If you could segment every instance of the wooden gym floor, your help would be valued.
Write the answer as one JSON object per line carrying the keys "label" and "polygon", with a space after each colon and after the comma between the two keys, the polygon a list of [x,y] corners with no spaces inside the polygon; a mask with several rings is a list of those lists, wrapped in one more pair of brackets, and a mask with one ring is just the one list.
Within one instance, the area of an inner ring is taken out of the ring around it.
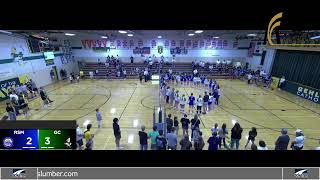
{"label": "wooden gym floor", "polygon": [[[67,81],[63,81],[47,86],[46,89],[49,93],[49,97],[55,102],[49,107],[43,108],[40,97],[28,103],[31,109],[29,119],[36,120],[76,120],[83,128],[83,124],[89,122],[93,124],[93,131],[95,135],[94,142],[94,149],[99,150],[114,150],[115,146],[112,125],[112,120],[115,116],[120,119],[120,125],[122,134],[121,145],[126,150],[135,150],[139,149],[139,140],[138,133],[141,125],[145,125],[149,132],[152,128],[152,120],[153,106],[158,104],[159,86],[153,85],[149,82],[140,84],[139,80],[85,80],[71,84]],[[280,128],[288,128],[291,140],[294,138],[294,132],[296,128],[302,129],[306,138],[305,145],[305,149],[310,149],[319,146],[320,130],[320,105],[308,101],[283,91],[271,91],[263,89],[239,80],[232,80],[220,79],[218,81],[221,87],[222,96],[220,98],[220,105],[206,115],[201,115],[201,123],[200,127],[203,133],[205,142],[211,134],[210,128],[217,122],[220,128],[221,124],[226,122],[229,133],[233,125],[232,120],[237,120],[244,129],[240,143],[240,149],[244,149],[248,132],[252,127],[256,127],[258,131],[257,142],[261,139],[265,141],[269,149],[273,149],[275,141],[280,134]],[[192,91],[197,98],[199,94],[204,95],[205,88],[198,88],[187,86],[175,85],[179,90],[180,94],[190,95]],[[103,116],[102,128],[98,130],[95,114],[95,108],[99,108]],[[179,122],[181,117],[180,112],[175,112],[168,106],[167,114],[171,113],[174,116],[178,116]],[[5,112],[5,105],[1,102],[0,109],[3,115]],[[179,141],[181,138],[182,132],[180,126],[179,133]],[[19,116],[18,120],[25,120],[23,116]]]}

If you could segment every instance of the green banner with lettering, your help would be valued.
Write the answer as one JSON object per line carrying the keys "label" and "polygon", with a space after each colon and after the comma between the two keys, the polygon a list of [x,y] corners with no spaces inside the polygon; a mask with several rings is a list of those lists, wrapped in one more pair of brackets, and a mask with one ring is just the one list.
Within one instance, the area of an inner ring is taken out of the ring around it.
{"label": "green banner with lettering", "polygon": [[320,104],[319,98],[320,94],[320,90],[319,89],[315,89],[310,87],[295,83],[294,82],[286,81],[286,84],[282,89],[286,91],[296,95],[300,97],[311,101],[316,103]]}
{"label": "green banner with lettering", "polygon": [[19,78],[11,78],[13,79],[3,80],[5,81],[0,81],[0,101],[1,101],[5,100],[9,98],[8,92],[8,88],[10,87],[14,87],[18,85],[20,85],[20,83]]}

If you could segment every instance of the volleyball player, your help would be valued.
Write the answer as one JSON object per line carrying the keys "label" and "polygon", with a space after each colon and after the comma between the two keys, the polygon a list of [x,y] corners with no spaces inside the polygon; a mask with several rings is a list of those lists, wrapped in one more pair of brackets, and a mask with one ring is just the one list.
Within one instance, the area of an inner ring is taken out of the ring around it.
{"label": "volleyball player", "polygon": [[178,89],[175,93],[174,98],[175,100],[174,105],[174,109],[177,110],[178,110],[179,106],[180,96],[179,98],[179,93]]}
{"label": "volleyball player", "polygon": [[194,105],[195,101],[195,96],[194,98],[193,94],[192,92],[190,97],[189,95],[189,113],[192,114],[193,114]]}
{"label": "volleyball player", "polygon": [[202,111],[203,101],[203,99],[200,94],[199,97],[197,100],[197,114],[200,115],[201,115]]}
{"label": "volleyball player", "polygon": [[166,90],[166,102],[168,105],[169,101],[171,92],[169,85]]}
{"label": "volleyball player", "polygon": [[170,106],[171,104],[174,108],[175,96],[175,88],[172,88],[172,89],[169,96],[170,96]]}
{"label": "volleyball player", "polygon": [[185,112],[185,105],[186,101],[185,94],[183,94],[181,98],[180,96],[180,110],[181,114],[184,114]]}
{"label": "volleyball player", "polygon": [[209,110],[207,111],[211,111],[213,108],[213,103],[214,97],[213,99],[212,93],[209,93],[208,107]]}

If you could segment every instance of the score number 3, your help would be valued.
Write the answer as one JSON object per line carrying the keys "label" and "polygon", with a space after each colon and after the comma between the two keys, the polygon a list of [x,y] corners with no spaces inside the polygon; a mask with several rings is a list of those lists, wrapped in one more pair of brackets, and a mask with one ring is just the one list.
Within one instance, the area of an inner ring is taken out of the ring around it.
{"label": "score number 3", "polygon": [[50,137],[45,137],[45,143],[46,145],[50,145]]}

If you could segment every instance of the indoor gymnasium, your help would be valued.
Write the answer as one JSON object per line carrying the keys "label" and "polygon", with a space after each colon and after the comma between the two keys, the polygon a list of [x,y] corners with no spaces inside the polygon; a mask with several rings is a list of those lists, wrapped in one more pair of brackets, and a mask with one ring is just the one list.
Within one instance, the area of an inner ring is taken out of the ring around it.
{"label": "indoor gymnasium", "polygon": [[[77,150],[239,150],[306,150],[319,149],[320,131],[320,46],[271,46],[266,39],[266,31],[254,30],[65,30],[30,31],[26,30],[1,30],[0,35],[0,110],[2,121],[30,121],[73,120],[77,122]],[[272,42],[315,44],[319,43],[320,31],[282,31],[272,34]]]}

